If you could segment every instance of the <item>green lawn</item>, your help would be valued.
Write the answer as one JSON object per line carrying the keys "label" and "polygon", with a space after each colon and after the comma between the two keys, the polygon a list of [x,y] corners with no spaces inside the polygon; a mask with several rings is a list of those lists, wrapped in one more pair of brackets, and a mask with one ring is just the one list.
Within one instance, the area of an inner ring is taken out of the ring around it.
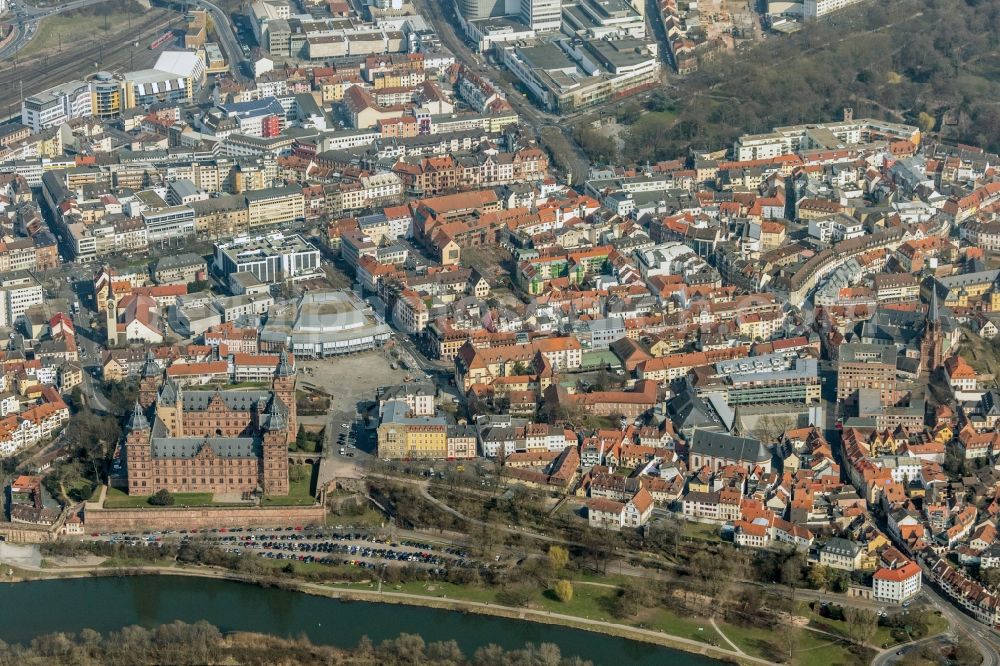
{"label": "green lawn", "polygon": [[683,521],[683,528],[682,532],[683,536],[693,539],[709,541],[721,541],[721,525],[700,523],[699,522]]}
{"label": "green lawn", "polygon": [[541,608],[547,611],[612,622],[618,622],[609,611],[612,600],[618,595],[616,589],[587,585],[573,585],[573,598],[568,602],[560,602],[551,589],[547,589],[540,592],[533,602]]}
{"label": "green lawn", "polygon": [[414,581],[405,583],[389,585],[383,583],[383,591],[390,591],[434,597],[454,599],[486,603],[496,603],[496,590],[479,587],[454,585],[446,582],[435,582]]}
{"label": "green lawn", "polygon": [[[150,496],[132,496],[119,489],[109,487],[103,508],[112,509],[152,507],[148,501]],[[173,493],[174,507],[195,506],[204,506],[213,504],[213,495],[209,493]]]}
{"label": "green lawn", "polygon": [[302,477],[296,480],[290,480],[289,491],[288,495],[265,495],[262,501],[263,506],[296,506],[311,505],[315,503],[315,485],[319,467],[317,463],[312,465],[296,465],[296,467],[307,467],[307,473]]}
{"label": "green lawn", "polygon": [[837,642],[831,637],[806,630],[802,630],[794,654],[793,663],[797,666],[809,666],[856,665],[861,666],[870,662],[875,653],[866,649],[867,657],[859,657],[847,649],[847,645],[843,642]]}
{"label": "green lawn", "polygon": [[[642,624],[648,628],[660,630],[670,635],[699,641],[719,646],[724,649],[730,649],[729,646],[715,630],[707,619],[688,616],[682,616],[670,610],[658,607]],[[731,628],[723,623],[719,623],[728,636]]]}
{"label": "green lawn", "polygon": [[670,111],[651,111],[643,114],[638,122],[642,122],[647,118],[646,122],[653,122],[662,123],[666,125],[671,125],[677,119],[677,113]]}
{"label": "green lawn", "polygon": [[368,508],[358,515],[341,515],[328,512],[326,518],[326,526],[332,526],[340,525],[345,526],[381,526],[385,524],[386,518],[383,514],[376,510]]}
{"label": "green lawn", "polygon": [[723,632],[734,644],[747,653],[757,657],[766,658],[772,658],[774,652],[777,648],[777,641],[780,629],[776,627],[771,629],[756,627],[740,626],[720,623]]}

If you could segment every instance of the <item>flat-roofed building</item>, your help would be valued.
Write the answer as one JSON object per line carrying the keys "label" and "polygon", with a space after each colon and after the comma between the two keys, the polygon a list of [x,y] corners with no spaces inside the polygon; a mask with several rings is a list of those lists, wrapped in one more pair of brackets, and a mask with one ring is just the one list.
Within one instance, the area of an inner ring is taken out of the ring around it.
{"label": "flat-roofed building", "polygon": [[285,235],[280,232],[254,238],[238,238],[228,243],[216,243],[215,248],[215,267],[227,281],[232,274],[242,272],[251,273],[262,282],[267,284],[289,279],[294,280],[314,275],[320,270],[320,257],[319,250],[298,235]]}
{"label": "flat-roofed building", "polygon": [[246,192],[245,196],[247,204],[247,220],[250,228],[285,224],[304,219],[304,198],[302,188],[296,185],[268,188]]}
{"label": "flat-roofed building", "polygon": [[566,111],[593,106],[614,98],[642,91],[656,84],[659,80],[660,65],[654,45],[643,40],[628,38],[615,40],[599,39],[564,39],[532,46],[524,45],[511,45],[498,50],[499,59],[531,92],[540,103],[551,111]]}
{"label": "flat-roofed building", "polygon": [[23,99],[21,110],[21,123],[37,133],[50,127],[54,127],[73,119],[93,116],[93,103],[90,83],[79,80],[64,83]]}
{"label": "flat-roofed building", "polygon": [[896,381],[897,371],[897,351],[895,345],[887,345],[856,343],[845,343],[840,345],[838,352],[837,399],[842,401],[855,399],[859,390],[870,389],[879,391],[882,403],[888,405],[894,404],[900,399]]}
{"label": "flat-roofed building", "polygon": [[349,291],[314,291],[303,294],[298,301],[277,305],[269,311],[267,321],[260,335],[260,346],[264,352],[288,347],[297,357],[320,358],[370,349],[380,346],[391,337],[391,330],[366,303]]}

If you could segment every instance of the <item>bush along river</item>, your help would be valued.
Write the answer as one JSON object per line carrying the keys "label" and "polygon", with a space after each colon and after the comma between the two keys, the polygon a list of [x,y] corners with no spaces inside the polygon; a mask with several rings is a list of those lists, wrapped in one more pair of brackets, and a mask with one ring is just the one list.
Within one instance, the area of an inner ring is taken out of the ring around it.
{"label": "bush along river", "polygon": [[134,624],[150,627],[179,620],[190,623],[204,619],[225,632],[246,631],[293,637],[304,633],[314,643],[353,649],[365,634],[375,643],[406,633],[419,634],[428,642],[454,639],[467,655],[492,642],[506,649],[520,648],[526,643],[557,643],[564,656],[577,656],[599,665],[626,663],[636,665],[708,666],[721,664],[717,660],[656,645],[571,628],[432,608],[342,600],[224,580],[151,575],[147,576],[84,578],[34,581],[0,586],[0,639],[9,643],[26,643],[38,635],[56,632],[78,632],[88,627],[104,633]]}

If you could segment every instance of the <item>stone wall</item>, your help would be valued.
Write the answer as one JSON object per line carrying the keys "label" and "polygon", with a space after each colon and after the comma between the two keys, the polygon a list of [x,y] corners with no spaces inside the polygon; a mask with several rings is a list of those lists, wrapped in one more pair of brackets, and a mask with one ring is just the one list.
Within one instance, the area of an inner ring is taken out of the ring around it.
{"label": "stone wall", "polygon": [[19,523],[4,522],[0,524],[0,540],[13,543],[42,543],[53,540],[56,534],[57,528],[52,526],[47,527],[43,526],[37,526]]}
{"label": "stone wall", "polygon": [[104,532],[171,529],[199,529],[223,527],[257,527],[322,525],[325,520],[325,508],[321,505],[298,507],[209,507],[189,508],[155,507],[130,509],[103,509],[94,504],[87,504],[84,513],[84,523],[86,532]]}

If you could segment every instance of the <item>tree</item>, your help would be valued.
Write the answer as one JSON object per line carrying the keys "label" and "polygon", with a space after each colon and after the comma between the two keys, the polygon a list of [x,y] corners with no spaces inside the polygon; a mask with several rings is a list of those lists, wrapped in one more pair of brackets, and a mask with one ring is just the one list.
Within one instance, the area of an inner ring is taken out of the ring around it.
{"label": "tree", "polygon": [[955,663],[959,666],[978,666],[982,661],[982,657],[978,649],[967,642],[963,641],[956,644],[952,655]]}
{"label": "tree", "polygon": [[849,634],[854,641],[861,644],[867,644],[876,633],[878,626],[878,616],[875,611],[871,610],[853,607],[848,607],[844,609],[844,616],[847,626]]}
{"label": "tree", "polygon": [[295,464],[296,465],[289,465],[289,482],[296,483],[304,481],[307,475],[307,466]]}
{"label": "tree", "polygon": [[521,607],[527,606],[533,596],[533,590],[527,586],[519,585],[506,588],[497,594],[497,600],[506,605]]}
{"label": "tree", "polygon": [[605,136],[588,126],[581,126],[574,132],[574,138],[581,148],[592,161],[599,163],[613,163],[617,158],[617,147],[615,141],[611,137]]}
{"label": "tree", "polygon": [[788,660],[791,663],[795,651],[797,650],[801,641],[801,635],[802,629],[795,625],[790,623],[779,632],[779,638],[781,646],[787,652]]}
{"label": "tree", "polygon": [[809,571],[808,579],[811,585],[818,589],[822,589],[826,588],[829,582],[829,572],[828,567],[821,565],[815,565]]}
{"label": "tree", "polygon": [[557,581],[554,587],[554,593],[561,603],[567,603],[572,600],[574,591],[571,581],[564,579]]}
{"label": "tree", "polygon": [[757,420],[756,424],[751,433],[754,437],[766,443],[777,441],[779,436],[794,425],[793,419],[787,416],[780,416],[772,414],[765,414]]}
{"label": "tree", "polygon": [[175,500],[171,493],[166,489],[161,489],[154,494],[148,500],[149,504],[156,506],[172,506],[175,502]]}
{"label": "tree", "polygon": [[918,123],[920,128],[923,133],[927,133],[933,130],[936,124],[936,118],[930,114],[922,111],[918,115]]}
{"label": "tree", "polygon": [[979,579],[988,587],[996,589],[1000,586],[1000,568],[979,568]]}
{"label": "tree", "polygon": [[561,570],[568,564],[569,558],[569,554],[567,549],[561,546],[553,545],[548,548],[548,561],[551,568],[555,573]]}
{"label": "tree", "polygon": [[638,121],[642,114],[642,109],[637,103],[631,102],[622,107],[616,114],[616,120],[623,125],[631,125]]}
{"label": "tree", "polygon": [[634,579],[629,579],[621,588],[611,608],[612,612],[616,617],[623,618],[632,617],[638,614],[641,610],[655,604],[654,595],[647,582]]}
{"label": "tree", "polygon": [[294,444],[294,448],[300,450],[305,450],[307,443],[307,437],[306,432],[304,426],[300,424],[297,432]]}

